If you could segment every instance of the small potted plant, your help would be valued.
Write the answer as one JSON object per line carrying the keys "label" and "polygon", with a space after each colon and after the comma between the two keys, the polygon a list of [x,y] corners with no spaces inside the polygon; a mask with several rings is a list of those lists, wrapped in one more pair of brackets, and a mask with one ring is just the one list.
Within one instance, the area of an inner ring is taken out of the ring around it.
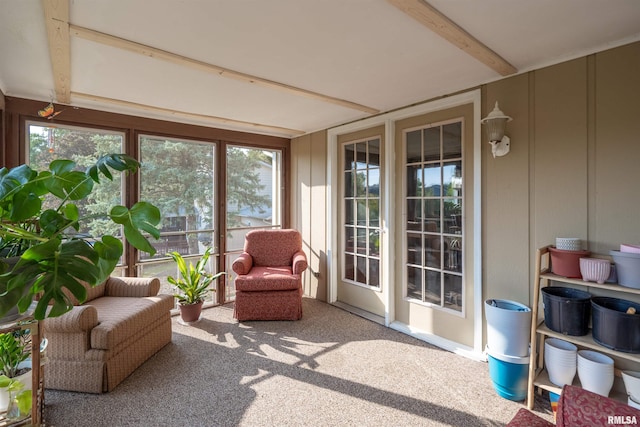
{"label": "small potted plant", "polygon": [[[0,383],[0,388],[5,388],[6,391],[0,389],[0,411],[8,410],[12,400],[14,399],[13,393],[23,389],[25,383],[31,385],[31,370],[26,364],[25,360],[29,357],[28,344],[23,341],[21,332],[0,333],[0,376],[8,379],[4,383]],[[13,382],[22,384],[21,387]]]}
{"label": "small potted plant", "polygon": [[0,375],[0,388],[6,389],[9,397],[9,400],[5,415],[8,420],[19,420],[28,416],[30,413],[32,405],[32,390],[25,390],[25,385],[22,381],[7,377],[6,375]]}
{"label": "small potted plant", "polygon": [[204,300],[207,294],[216,291],[209,286],[225,273],[221,272],[216,274],[212,274],[206,271],[205,267],[211,254],[211,249],[209,246],[194,267],[192,262],[187,263],[181,255],[175,251],[169,254],[176,263],[179,271],[180,275],[177,279],[171,276],[167,278],[168,282],[177,288],[178,292],[174,295],[178,300],[182,322],[187,324],[198,320],[200,316]]}

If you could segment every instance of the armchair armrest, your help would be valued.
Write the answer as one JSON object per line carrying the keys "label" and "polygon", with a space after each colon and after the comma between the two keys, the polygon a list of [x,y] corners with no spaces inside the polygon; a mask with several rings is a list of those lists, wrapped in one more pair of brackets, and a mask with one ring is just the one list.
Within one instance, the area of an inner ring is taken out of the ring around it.
{"label": "armchair armrest", "polygon": [[301,274],[306,270],[308,266],[306,254],[302,251],[299,251],[294,254],[293,259],[293,274]]}
{"label": "armchair armrest", "polygon": [[98,323],[97,309],[89,305],[84,306],[74,306],[73,309],[60,316],[46,319],[45,318],[44,325],[45,330],[52,333],[68,333],[88,331],[93,329]]}
{"label": "armchair armrest", "polygon": [[109,277],[106,283],[105,295],[119,297],[146,297],[158,295],[160,288],[160,282],[158,278],[132,277]]}
{"label": "armchair armrest", "polygon": [[235,273],[239,275],[247,275],[253,266],[253,259],[251,255],[246,252],[242,252],[239,256],[232,264],[232,268]]}

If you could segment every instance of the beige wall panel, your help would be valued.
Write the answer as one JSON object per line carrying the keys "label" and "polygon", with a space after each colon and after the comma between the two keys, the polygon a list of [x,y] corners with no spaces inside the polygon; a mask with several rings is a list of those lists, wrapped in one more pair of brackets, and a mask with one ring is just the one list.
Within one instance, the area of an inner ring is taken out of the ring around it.
{"label": "beige wall panel", "polygon": [[587,58],[582,58],[534,72],[534,131],[535,143],[533,148],[534,188],[532,203],[534,211],[534,246],[538,247],[555,243],[555,237],[576,237],[587,239],[587,221],[588,217],[587,192],[588,177],[587,172]]}
{"label": "beige wall panel", "polygon": [[482,143],[483,185],[482,197],[484,230],[483,237],[483,249],[484,259],[483,280],[484,286],[483,299],[492,298],[510,299],[529,305],[530,301],[529,280],[529,215],[530,211],[529,198],[530,145],[529,138],[529,73],[487,85],[483,98],[483,108],[482,117],[486,117],[497,100],[502,111],[514,119],[508,123],[505,134],[511,138],[511,150],[506,156],[493,158],[484,127]]}
{"label": "beige wall panel", "polygon": [[595,183],[590,192],[590,197],[595,197],[590,249],[599,253],[607,253],[612,249],[618,249],[621,243],[640,244],[640,42],[602,53],[596,55],[595,76],[595,122],[595,154],[593,158],[595,174]]}
{"label": "beige wall panel", "polygon": [[[327,225],[328,210],[327,203],[327,136],[326,131],[311,134],[311,145],[310,149],[311,159],[311,218],[309,224],[311,228],[310,233],[309,262],[311,270],[308,275],[311,281],[311,287],[308,294],[317,299],[327,301],[327,262],[326,245],[328,232]],[[312,273],[317,273],[318,277],[313,276]]]}
{"label": "beige wall panel", "polygon": [[302,136],[292,140],[291,148],[292,156],[291,184],[292,192],[292,204],[291,209],[292,227],[298,229],[302,235],[304,249],[308,257],[309,267],[303,277],[303,284],[304,294],[326,302],[327,275],[326,264],[327,209],[326,202],[326,151],[326,130]]}

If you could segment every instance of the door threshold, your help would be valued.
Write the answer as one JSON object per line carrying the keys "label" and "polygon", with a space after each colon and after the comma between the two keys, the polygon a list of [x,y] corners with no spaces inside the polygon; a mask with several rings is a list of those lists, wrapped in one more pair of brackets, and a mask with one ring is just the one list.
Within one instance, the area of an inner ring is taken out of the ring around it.
{"label": "door threshold", "polygon": [[336,301],[330,304],[335,306],[351,313],[357,315],[366,319],[385,326],[385,318],[383,317],[359,308],[339,301]]}

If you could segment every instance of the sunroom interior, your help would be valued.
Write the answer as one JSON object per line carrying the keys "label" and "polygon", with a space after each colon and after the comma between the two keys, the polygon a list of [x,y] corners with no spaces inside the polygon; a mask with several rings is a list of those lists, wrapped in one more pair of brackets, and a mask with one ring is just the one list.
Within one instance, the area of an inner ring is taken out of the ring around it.
{"label": "sunroom interior", "polygon": [[[303,277],[304,295],[326,302],[470,358],[483,360],[487,334],[482,302],[488,298],[502,298],[532,305],[536,251],[561,236],[578,237],[591,252],[605,255],[623,243],[640,244],[640,167],[640,4],[632,0],[612,3],[600,0],[483,2],[434,0],[193,2],[108,1],[4,1],[0,6],[0,110],[1,164],[8,167],[30,161],[32,132],[41,132],[43,146],[56,153],[48,129],[86,129],[120,135],[123,151],[143,160],[142,178],[126,177],[123,189],[127,204],[145,196],[145,149],[170,140],[186,152],[204,146],[213,160],[209,225],[189,232],[209,235],[217,257],[216,270],[227,272],[247,230],[266,227],[295,228],[301,232],[310,267]],[[233,154],[259,153],[255,171],[271,188],[266,207],[244,206],[229,184]],[[510,119],[505,128],[510,141],[509,153],[494,156],[481,122],[497,105]],[[145,276],[162,258],[147,260],[128,250],[120,274]],[[186,228],[178,209],[165,217],[165,252]],[[233,278],[226,278],[212,303],[233,302]]]}

